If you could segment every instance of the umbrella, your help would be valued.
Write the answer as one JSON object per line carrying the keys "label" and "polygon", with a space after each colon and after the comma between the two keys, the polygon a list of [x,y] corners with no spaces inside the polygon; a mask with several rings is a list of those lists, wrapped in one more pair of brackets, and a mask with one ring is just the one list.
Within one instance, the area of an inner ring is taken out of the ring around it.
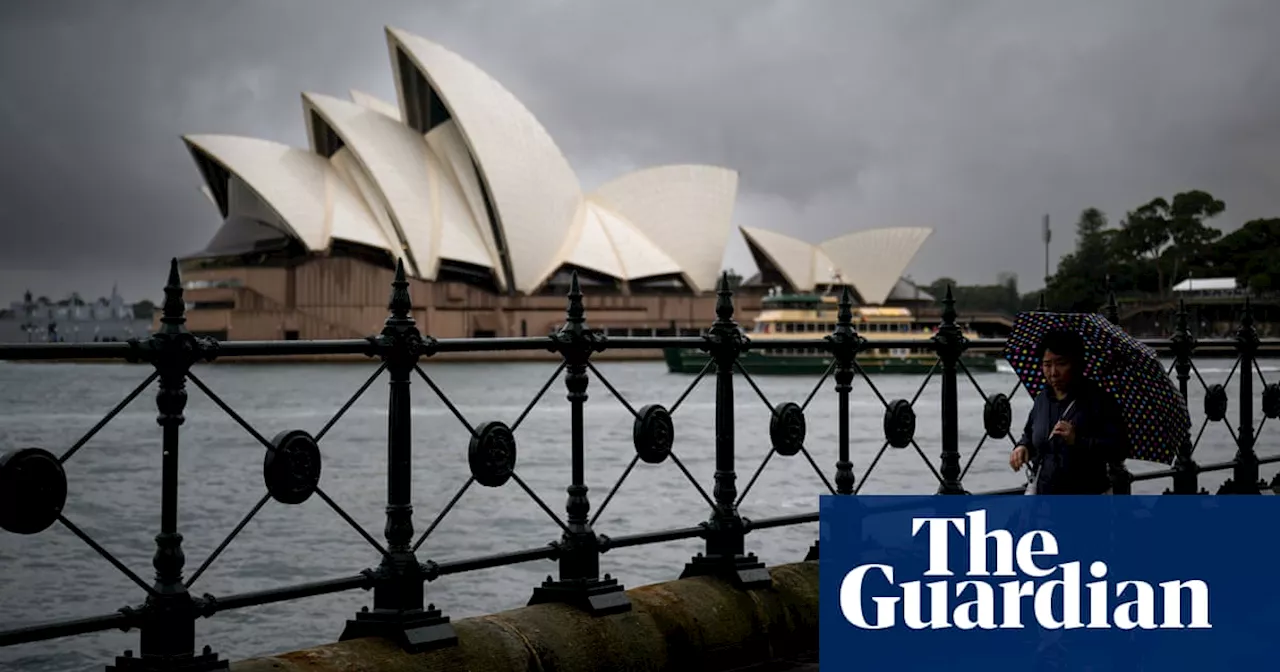
{"label": "umbrella", "polygon": [[1191,423],[1185,400],[1169,378],[1155,351],[1132,337],[1100,315],[1083,313],[1025,312],[1018,315],[1005,347],[1004,356],[1020,378],[1028,393],[1035,399],[1046,385],[1036,351],[1043,336],[1053,330],[1071,330],[1081,337],[1085,347],[1084,375],[1116,398],[1124,417],[1129,441],[1129,458],[1167,464],[1173,463],[1178,448],[1189,436]]}

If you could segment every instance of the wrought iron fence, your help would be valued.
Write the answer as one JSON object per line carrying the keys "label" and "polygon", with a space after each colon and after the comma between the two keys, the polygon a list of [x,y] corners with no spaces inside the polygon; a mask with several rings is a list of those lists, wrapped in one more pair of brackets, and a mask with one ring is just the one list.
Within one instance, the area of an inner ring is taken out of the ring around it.
{"label": "wrought iron fence", "polygon": [[[118,656],[108,670],[215,670],[229,667],[208,645],[196,652],[195,621],[225,611],[356,589],[373,590],[373,603],[349,619],[339,639],[384,635],[412,652],[456,643],[450,619],[425,599],[425,584],[447,575],[538,560],[557,560],[560,575],[534,588],[530,603],[564,602],[601,616],[630,609],[622,583],[600,570],[600,556],[609,550],[684,539],[703,538],[706,550],[689,560],[680,576],[718,576],[750,589],[771,583],[765,564],[745,547],[750,532],[818,521],[817,511],[749,521],[737,509],[771,459],[803,455],[831,494],[857,494],[888,448],[913,448],[937,480],[939,494],[967,494],[962,479],[988,439],[1013,443],[1011,396],[1017,391],[987,393],[963,362],[967,351],[1000,351],[1003,340],[968,340],[961,331],[950,290],[943,301],[942,322],[930,342],[937,357],[913,398],[887,400],[858,361],[870,343],[855,330],[849,292],[840,299],[837,327],[828,336],[769,340],[769,348],[818,348],[831,354],[831,363],[803,403],[770,401],[739,359],[755,345],[735,322],[732,295],[725,277],[719,284],[715,323],[700,337],[607,338],[589,328],[576,274],[569,292],[565,326],[548,337],[439,339],[420,333],[415,323],[403,267],[397,266],[385,326],[378,335],[358,340],[223,342],[193,335],[185,327],[183,292],[176,260],[171,264],[159,330],[148,338],[113,343],[0,345],[0,360],[121,359],[152,366],[150,376],[60,456],[38,446],[13,450],[0,457],[0,529],[29,536],[59,523],[139,587],[145,600],[111,614],[0,631],[0,647],[115,629],[140,631],[139,655]],[[1280,473],[1269,484],[1260,478],[1260,466],[1280,462],[1280,454],[1259,458],[1254,449],[1263,424],[1280,415],[1280,384],[1267,382],[1256,356],[1280,349],[1280,341],[1260,341],[1247,305],[1235,338],[1198,342],[1188,328],[1185,309],[1179,312],[1174,336],[1145,343],[1175,357],[1172,369],[1185,400],[1192,377],[1204,388],[1204,421],[1195,437],[1187,436],[1171,469],[1133,474],[1121,464],[1112,465],[1110,476],[1115,494],[1130,494],[1132,482],[1168,478],[1173,486],[1165,494],[1208,494],[1198,483],[1199,473],[1232,470],[1218,494],[1259,494],[1269,488],[1280,492]],[[142,391],[158,381],[157,420],[162,429],[160,531],[155,538],[154,581],[146,582],[63,514],[68,491],[63,465]],[[315,496],[322,500],[380,556],[379,566],[349,576],[227,596],[195,595],[193,585],[269,500],[296,506]],[[178,525],[178,458],[189,380],[262,446],[264,495],[188,579]],[[379,359],[382,364],[315,435],[297,428],[266,438],[193,373],[194,365],[221,357],[353,354]],[[321,440],[384,371],[389,375],[388,464],[384,543],[368,532],[321,488]],[[417,551],[471,486],[498,488],[511,483],[520,489],[563,530],[560,539],[538,548],[451,561],[420,560]],[[562,362],[512,425],[495,420],[476,424],[462,414],[419,363],[439,353],[546,350],[559,355]],[[412,521],[410,388],[416,375],[469,432],[469,477],[416,540]],[[659,464],[670,460],[707,504],[709,517],[695,526],[611,538],[594,530],[596,521],[638,463]],[[555,513],[518,474],[516,430],[563,371],[569,401],[572,461],[565,516]],[[606,350],[692,348],[711,357],[670,408],[658,403],[635,408],[592,363],[592,355]],[[593,515],[585,493],[584,406],[593,376],[632,414],[635,455]],[[715,483],[709,494],[675,452],[673,415],[708,373],[715,377]],[[740,493],[737,486],[734,399],[736,377],[745,381],[770,411],[770,449]],[[859,480],[850,457],[850,396],[855,379],[863,380],[884,407],[884,442]],[[833,479],[829,479],[806,443],[805,409],[831,377],[838,400],[838,432]],[[915,439],[915,404],[934,375],[941,377],[941,442],[938,467]],[[957,399],[964,379],[984,399],[983,437],[962,466]],[[1209,422],[1226,424],[1238,449],[1233,460],[1201,466],[1193,460],[1196,447]],[[1225,384],[1205,383],[1192,359],[1195,352],[1232,351],[1236,361]],[[1237,371],[1258,372],[1263,420],[1254,427],[1254,376],[1240,375],[1238,428],[1230,429],[1227,387]],[[875,348],[913,348],[918,342],[876,340]],[[1110,300],[1107,317],[1117,322],[1115,299]],[[1021,494],[1019,487],[981,494]],[[816,541],[806,559],[819,555]]]}

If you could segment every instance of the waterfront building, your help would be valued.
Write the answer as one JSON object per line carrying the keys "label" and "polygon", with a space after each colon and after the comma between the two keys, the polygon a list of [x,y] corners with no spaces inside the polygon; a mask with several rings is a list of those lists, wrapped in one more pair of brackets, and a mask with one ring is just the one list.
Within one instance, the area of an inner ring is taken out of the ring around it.
{"label": "waterfront building", "polygon": [[[439,44],[390,27],[385,33],[398,100],[394,104],[356,90],[346,99],[306,92],[301,99],[309,146],[305,150],[259,139],[224,135],[186,135],[184,139],[222,222],[205,249],[181,258],[191,331],[231,341],[362,337],[379,330],[385,316],[386,288],[398,259],[405,263],[419,328],[437,337],[540,335],[560,325],[570,274],[579,273],[594,327],[619,335],[686,335],[698,333],[714,320],[715,287],[731,232],[739,175],[730,168],[707,165],[664,165],[637,170],[587,192],[544,127],[511,93],[473,64]],[[760,230],[742,229],[758,258],[776,260],[761,276],[738,286],[738,320],[749,321],[778,279],[812,288],[840,273],[865,304],[919,298],[900,276],[930,232],[926,228],[860,230],[814,247],[807,271],[797,259],[806,243]]]}
{"label": "waterfront building", "polygon": [[31,342],[86,342],[100,340],[123,340],[133,337],[146,337],[150,330],[151,320],[149,316],[136,317],[134,305],[126,302],[113,285],[110,296],[88,301],[75,294],[56,301],[44,296],[35,297],[31,291],[25,292],[22,300],[10,302],[8,309],[0,309],[0,343]]}

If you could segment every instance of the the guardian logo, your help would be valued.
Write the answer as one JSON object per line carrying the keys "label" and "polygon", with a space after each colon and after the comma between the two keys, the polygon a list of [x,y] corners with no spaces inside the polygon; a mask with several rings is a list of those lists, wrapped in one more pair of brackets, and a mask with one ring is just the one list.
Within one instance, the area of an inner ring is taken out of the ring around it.
{"label": "the guardian logo", "polygon": [[[954,527],[968,543],[968,571],[963,574],[966,580],[907,581],[895,584],[895,567],[884,564],[861,564],[845,574],[840,587],[840,609],[846,621],[861,629],[877,630],[897,627],[899,619],[912,630],[951,628],[992,630],[1024,628],[1024,609],[1044,629],[1211,629],[1209,617],[1209,586],[1202,580],[1163,581],[1157,587],[1139,580],[1107,581],[1108,565],[1101,559],[1088,563],[1088,574],[1095,580],[1082,584],[1082,562],[1052,563],[1059,552],[1057,539],[1047,530],[1032,530],[1015,540],[1010,530],[987,530],[986,510],[977,510],[960,517],[912,518],[912,538],[926,530],[929,551],[927,577],[954,577],[948,558],[949,527]],[[864,595],[876,604],[872,622],[864,612]],[[989,549],[994,546],[994,571],[989,564]],[[1189,598],[1190,608],[1184,614],[1183,595]],[[1061,618],[1056,614],[1055,603],[1061,604]],[[1003,582],[989,577],[1011,577]],[[928,608],[923,605],[927,590]]]}

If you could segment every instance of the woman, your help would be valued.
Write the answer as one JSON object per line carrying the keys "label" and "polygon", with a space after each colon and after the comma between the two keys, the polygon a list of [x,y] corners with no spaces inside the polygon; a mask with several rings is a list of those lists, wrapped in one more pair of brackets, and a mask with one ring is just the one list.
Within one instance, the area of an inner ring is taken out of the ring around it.
{"label": "woman", "polygon": [[1035,400],[1022,435],[1008,461],[1015,472],[1028,464],[1033,474],[1028,492],[1038,494],[1105,494],[1110,488],[1108,464],[1122,464],[1127,455],[1125,424],[1118,405],[1111,395],[1083,375],[1084,347],[1080,337],[1071,331],[1054,331],[1044,335],[1039,348],[1039,357],[1047,384]]}

